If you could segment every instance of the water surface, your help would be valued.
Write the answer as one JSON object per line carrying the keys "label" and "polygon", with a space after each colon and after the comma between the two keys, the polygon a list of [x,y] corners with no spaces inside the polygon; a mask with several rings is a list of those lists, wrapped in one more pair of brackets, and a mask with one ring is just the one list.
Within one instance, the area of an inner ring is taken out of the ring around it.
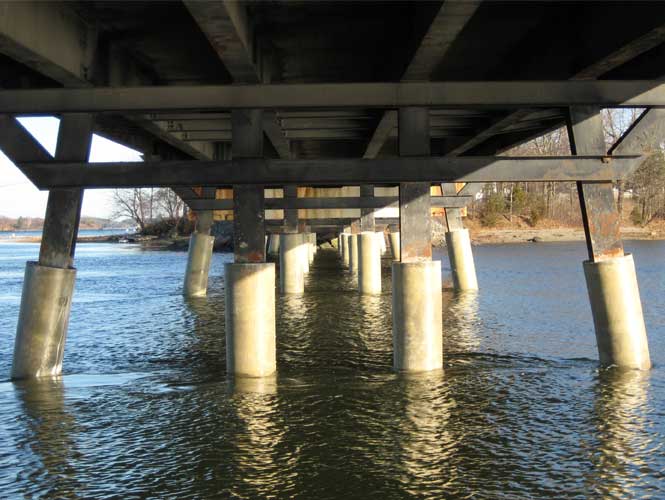
{"label": "water surface", "polygon": [[[87,244],[77,248],[78,275],[62,379],[50,382],[13,384],[8,378],[25,261],[37,257],[37,244],[0,244],[0,496],[4,498],[490,498],[665,498],[665,323],[665,242],[627,242],[636,259],[654,369],[648,373],[599,370],[593,330],[581,263],[585,256],[584,243],[474,247],[481,293],[458,295],[443,291],[445,372],[414,376],[395,375],[391,369],[390,271],[384,260],[384,294],[379,297],[359,297],[354,281],[332,252],[319,251],[303,297],[277,298],[278,376],[264,381],[231,381],[226,377],[224,363],[224,263],[232,260],[229,254],[214,254],[208,298],[187,300],[180,296],[186,253],[142,251],[135,245]],[[447,257],[440,253],[445,281],[450,273]]]}

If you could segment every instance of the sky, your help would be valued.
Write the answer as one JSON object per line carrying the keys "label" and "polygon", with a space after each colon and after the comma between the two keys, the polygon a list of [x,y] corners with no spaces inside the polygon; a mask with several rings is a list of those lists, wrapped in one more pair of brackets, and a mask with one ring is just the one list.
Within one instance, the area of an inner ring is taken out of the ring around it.
{"label": "sky", "polygon": [[[48,191],[39,191],[5,155],[0,151],[0,215],[13,218],[21,216],[28,217],[44,217],[48,195]],[[93,162],[142,161],[140,153],[131,149],[94,134],[89,161]],[[32,117],[30,118],[19,118],[19,122],[38,140],[47,151],[54,155],[57,142],[59,119],[52,117]],[[111,190],[105,189],[91,190],[85,190],[82,211],[82,216],[106,218],[110,218],[113,212]]]}

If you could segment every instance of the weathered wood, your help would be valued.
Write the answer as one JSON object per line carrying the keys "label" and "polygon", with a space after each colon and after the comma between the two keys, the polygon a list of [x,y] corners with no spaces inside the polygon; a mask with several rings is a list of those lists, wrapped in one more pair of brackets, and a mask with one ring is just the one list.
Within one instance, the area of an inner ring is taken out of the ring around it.
{"label": "weathered wood", "polygon": [[[265,198],[265,209],[284,209],[289,213],[295,212],[296,217],[298,209],[377,209],[391,207],[397,208],[399,204],[399,198],[395,196],[369,198],[363,197],[298,198]],[[183,199],[192,210],[233,210],[233,200],[227,199],[206,199],[190,196]],[[437,196],[431,198],[431,206],[443,208],[460,208],[468,205],[472,200],[472,196]],[[297,216],[295,221],[292,227],[297,226]],[[288,213],[284,215],[286,221]]]}
{"label": "weathered wood", "polygon": [[[445,217],[448,231],[460,230],[464,228],[461,215],[461,212],[459,208],[447,207],[445,211]],[[442,187],[442,192],[444,195],[455,196],[457,193],[456,189],[455,184],[451,183],[444,183],[440,186]]]}
{"label": "weathered wood", "polygon": [[[288,208],[284,211],[284,223],[288,232],[298,232],[298,212],[297,208],[301,208],[292,205],[298,200],[297,195],[297,186],[293,185],[283,187],[284,195],[283,199],[286,204],[284,208]],[[291,207],[287,206],[292,203]]]}
{"label": "weathered wood", "polygon": [[[430,182],[400,182],[399,187],[400,252],[400,259],[404,262],[423,260],[431,260],[432,253],[431,244],[431,223]],[[430,155],[429,110],[425,108],[401,108],[398,113],[399,141],[399,152],[401,157],[420,156],[426,156]]]}
{"label": "weathered wood", "polygon": [[[464,2],[443,2],[402,76],[402,81],[428,81],[432,73],[441,62],[463,29],[475,13],[482,0],[471,0]],[[393,110],[384,112],[375,130],[363,156],[365,158],[373,158],[377,156],[386,141],[397,125],[397,113]]]}
{"label": "weathered wood", "polygon": [[[360,232],[359,222],[357,218],[348,217],[330,218],[310,218],[301,218],[299,223],[303,228],[310,227],[322,227],[320,226],[337,227],[346,226],[345,231],[352,233],[356,230],[356,234]],[[385,225],[388,224],[397,225],[400,220],[396,218],[381,218],[377,220],[377,224]],[[276,219],[269,219],[265,221],[266,225],[273,227],[279,227],[283,228],[283,221]]]}
{"label": "weathered wood", "polygon": [[[615,203],[612,183],[594,183],[578,182],[577,184],[589,258],[594,261],[598,261],[624,255],[620,232],[620,217]],[[605,146],[600,109],[596,107],[571,107],[569,111],[569,120],[568,129],[572,154],[601,154],[605,152]]]}
{"label": "weathered wood", "polygon": [[229,186],[235,184],[264,184],[277,187],[290,184],[303,185],[323,185],[396,184],[400,182],[500,182],[607,181],[625,178],[633,172],[640,160],[640,156],[606,156],[572,157],[531,157],[391,158],[372,160],[355,159],[307,160],[240,159],[209,161],[123,162],[86,164],[79,162],[19,163],[19,168],[41,189],[61,187],[110,188],[118,187],[183,186]]}
{"label": "weathered wood", "polygon": [[[572,80],[593,80],[614,69],[628,62],[652,48],[662,43],[665,39],[665,26],[660,26],[621,47],[590,65],[578,71],[572,76]],[[511,124],[519,121],[530,114],[534,110],[520,110],[508,114],[455,148],[449,155],[454,156],[460,155],[485,141]]]}
{"label": "weathered wood", "polygon": [[234,217],[233,223],[234,233],[234,255],[236,263],[251,262],[265,262],[265,226],[263,186],[242,185],[233,187]]}
{"label": "weathered wood", "polygon": [[269,85],[157,86],[66,89],[0,90],[0,113],[21,113],[44,114],[64,112],[130,112],[216,110],[235,109],[343,108],[461,107],[469,109],[480,108],[494,108],[563,107],[570,105],[586,105],[632,107],[665,107],[665,83],[659,80],[571,80],[567,81],[478,81],[456,82],[291,84]]}
{"label": "weathered wood", "polygon": [[[44,266],[62,268],[67,268],[72,266],[74,256],[84,190],[77,188],[72,189],[53,189],[49,193],[40,248],[39,263]],[[55,158],[66,161],[86,161],[89,155],[92,138],[93,116],[86,114],[65,114],[61,119]]]}
{"label": "weathered wood", "polygon": [[[233,184],[234,234],[234,255],[236,263],[259,262],[265,262],[266,255],[265,238],[264,186],[260,184],[248,185],[237,185]],[[233,158],[260,158],[263,153],[263,127],[261,110],[233,110],[232,115],[232,129],[233,133],[232,152]]]}
{"label": "weathered wood", "polygon": [[636,154],[641,154],[647,152],[660,150],[660,146],[665,136],[665,109],[659,109],[655,108],[645,110],[629,128],[624,133],[609,150],[609,154],[615,155]]}
{"label": "weathered wood", "polygon": [[[361,231],[375,231],[375,224],[374,209],[369,207],[361,207],[361,217],[360,221]],[[374,185],[360,185],[360,195],[366,199],[372,199],[374,196]]]}

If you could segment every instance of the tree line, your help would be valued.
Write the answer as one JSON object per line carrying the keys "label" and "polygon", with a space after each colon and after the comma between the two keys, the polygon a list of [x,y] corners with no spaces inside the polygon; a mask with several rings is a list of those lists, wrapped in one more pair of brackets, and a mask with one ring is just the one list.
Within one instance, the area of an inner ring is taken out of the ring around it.
{"label": "tree line", "polygon": [[[502,219],[512,222],[517,216],[534,227],[544,218],[566,225],[581,225],[581,215],[576,182],[547,182],[541,183],[517,182],[513,183],[493,183],[485,185],[482,198],[471,207],[470,214],[480,219],[483,225],[494,226]],[[630,221],[636,225],[645,225],[656,219],[665,219],[665,154],[662,143],[664,139],[644,142],[660,144],[647,152],[646,160],[627,178],[614,184],[618,212],[623,215],[626,205],[630,205]],[[567,129],[563,127],[509,150],[504,154],[512,156],[563,156],[572,154]],[[605,140],[608,149],[616,142],[644,110],[638,109],[605,109],[602,113]]]}

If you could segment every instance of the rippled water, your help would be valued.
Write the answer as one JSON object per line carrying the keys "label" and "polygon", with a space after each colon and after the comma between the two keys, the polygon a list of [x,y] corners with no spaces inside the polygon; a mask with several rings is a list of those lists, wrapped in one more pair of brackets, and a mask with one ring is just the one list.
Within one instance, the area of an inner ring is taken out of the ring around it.
{"label": "rippled water", "polygon": [[[8,381],[24,263],[38,254],[38,245],[0,243],[0,497],[5,498],[432,498],[665,498],[665,293],[665,242],[627,242],[636,259],[654,368],[650,373],[600,371],[581,265],[586,253],[583,244],[487,246],[474,248],[481,293],[460,295],[444,290],[444,373],[414,376],[395,375],[391,370],[390,271],[384,260],[384,295],[361,298],[333,252],[319,251],[303,297],[278,298],[278,376],[271,380],[232,382],[226,378],[224,364],[224,264],[231,255],[214,254],[208,299],[186,300],[179,294],[187,256],[183,253],[144,252],[134,246],[80,245],[77,254],[78,278],[61,381],[15,384]],[[449,274],[447,258],[442,254],[445,281]]]}

